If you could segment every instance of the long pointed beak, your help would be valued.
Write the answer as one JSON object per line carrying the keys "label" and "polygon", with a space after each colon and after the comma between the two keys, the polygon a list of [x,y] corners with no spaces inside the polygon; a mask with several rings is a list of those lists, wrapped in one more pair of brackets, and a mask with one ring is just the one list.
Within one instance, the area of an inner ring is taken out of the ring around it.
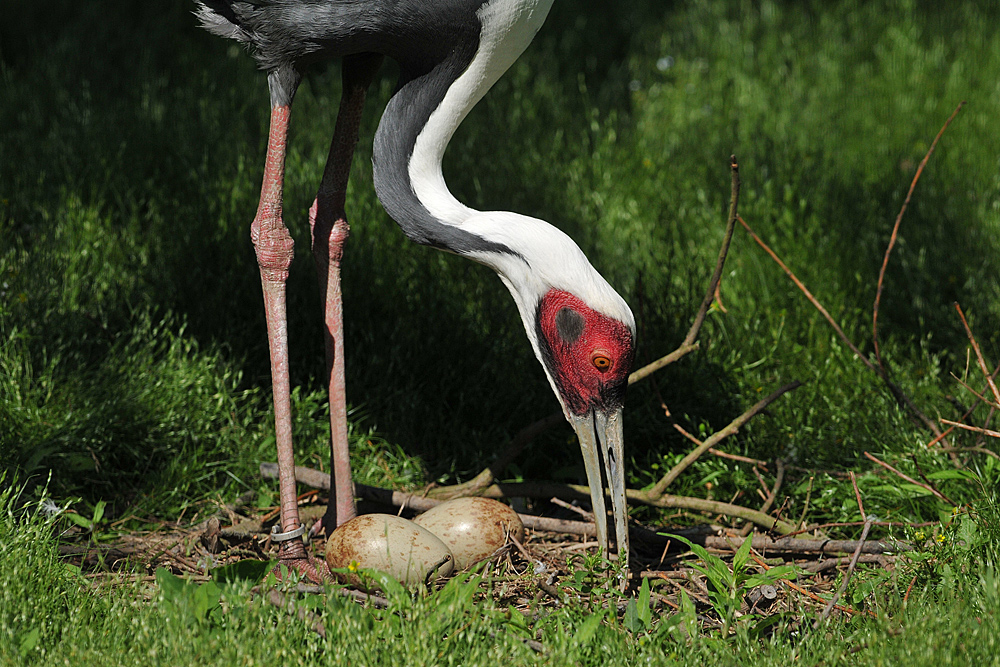
{"label": "long pointed beak", "polygon": [[589,485],[597,530],[598,543],[607,551],[609,547],[605,502],[600,463],[602,458],[610,488],[619,560],[628,568],[629,544],[627,525],[627,509],[625,492],[623,428],[622,409],[607,413],[595,409],[582,416],[571,415],[570,420],[579,438]]}

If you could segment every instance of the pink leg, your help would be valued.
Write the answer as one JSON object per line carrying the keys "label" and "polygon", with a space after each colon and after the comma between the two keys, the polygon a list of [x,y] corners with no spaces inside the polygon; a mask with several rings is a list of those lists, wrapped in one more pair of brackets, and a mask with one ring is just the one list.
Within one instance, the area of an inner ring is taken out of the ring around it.
{"label": "pink leg", "polygon": [[343,92],[330,152],[318,194],[310,210],[310,222],[312,233],[312,249],[324,302],[325,318],[325,340],[331,428],[331,499],[321,524],[314,527],[314,533],[324,529],[327,534],[356,515],[347,436],[346,399],[344,372],[344,350],[340,267],[344,244],[350,232],[345,211],[346,190],[367,89],[381,62],[381,56],[362,55],[345,58],[343,65]]}
{"label": "pink leg", "polygon": [[[282,220],[282,192],[287,131],[290,112],[290,105],[272,106],[266,162],[259,208],[251,227],[251,237],[255,247],[260,270],[267,322],[271,364],[280,495],[280,518],[281,534],[295,531],[300,525],[294,473],[294,454],[292,445],[285,286],[293,254],[293,240]],[[281,562],[317,581],[323,580],[306,552],[301,536],[280,542],[279,555]]]}

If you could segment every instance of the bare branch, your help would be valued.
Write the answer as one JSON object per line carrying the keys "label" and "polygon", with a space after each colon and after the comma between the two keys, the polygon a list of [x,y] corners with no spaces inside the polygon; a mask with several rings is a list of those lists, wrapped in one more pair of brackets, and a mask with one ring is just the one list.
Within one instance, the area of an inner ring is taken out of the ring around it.
{"label": "bare branch", "polygon": [[712,302],[717,299],[722,274],[738,215],[738,204],[740,188],[739,167],[734,155],[730,157],[731,180],[731,199],[726,228],[715,268],[703,301],[684,340],[676,350],[633,372],[628,379],[630,385],[643,379],[662,368],[676,361],[698,348],[697,339]]}
{"label": "bare branch", "polygon": [[697,338],[711,304],[715,300],[716,290],[720,283],[723,270],[733,234],[738,213],[738,204],[740,188],[739,168],[735,156],[731,156],[730,160],[731,176],[731,198],[728,218],[723,243],[720,249],[716,266],[714,271],[706,294],[689,331],[681,346],[692,344]]}
{"label": "bare branch", "polygon": [[881,358],[878,340],[878,313],[885,275],[890,255],[896,242],[902,218],[910,202],[917,183],[922,173],[944,132],[966,103],[962,100],[936,135],[923,159],[919,165],[912,181],[908,192],[895,221],[885,253],[879,274],[873,309],[873,340],[876,359],[883,375],[887,373]]}
{"label": "bare branch", "polygon": [[[628,489],[626,495],[629,501],[656,507],[694,510],[740,518],[754,523],[768,530],[774,530],[783,534],[795,530],[795,526],[755,510],[717,501],[664,494],[654,498],[643,491]],[[524,497],[548,499],[555,495],[564,498],[590,500],[589,486],[546,482],[492,484],[478,493],[480,497],[497,498]],[[412,494],[359,484],[355,484],[355,492],[359,497],[387,505],[408,507],[418,511],[424,511],[443,502],[416,494]],[[544,530],[582,534],[593,534],[593,530],[581,528],[578,524],[590,527],[589,523],[560,521],[529,515],[520,515],[526,526]],[[295,466],[296,481],[322,489],[329,490],[329,474],[302,466]],[[260,468],[261,476],[271,478],[276,477],[277,466],[273,463],[261,463]]]}
{"label": "bare branch", "polygon": [[1000,393],[993,379],[993,375],[989,372],[979,346],[969,326],[963,311],[957,302],[954,306],[959,315],[977,359],[979,365],[982,372],[987,379],[988,385],[998,403],[1000,403]]}
{"label": "bare branch", "polygon": [[[950,373],[953,379],[957,382],[964,388],[974,395],[980,401],[993,408],[1000,409],[1000,403],[993,402],[988,398],[974,389],[968,384],[962,380],[956,375],[954,373]],[[971,411],[969,411],[970,415]]]}
{"label": "bare branch", "polygon": [[865,541],[872,525],[872,520],[866,519],[859,544],[854,553],[850,562],[847,572],[840,585],[837,591],[814,624],[814,629],[818,628],[822,622],[826,620],[830,613],[845,590],[852,576],[860,555],[862,545]]}
{"label": "bare branch", "polygon": [[940,439],[944,437],[935,423],[920,411],[900,387],[890,380],[880,367],[874,364],[864,355],[860,351],[846,335],[839,325],[805,286],[766,243],[754,232],[740,216],[739,221],[762,249],[783,269],[786,274],[828,322],[840,338],[863,364],[879,376],[887,386],[899,405],[909,410],[910,414]]}
{"label": "bare branch", "polygon": [[865,457],[892,472],[902,479],[925,489],[943,501],[953,506],[958,506],[952,501],[935,488],[922,482],[920,482],[906,475],[892,466],[878,459],[866,451],[864,454]]}
{"label": "bare branch", "polygon": [[945,424],[961,429],[979,433],[992,437],[1000,438],[1000,432],[980,427],[970,425],[941,418],[940,421]]}
{"label": "bare branch", "polygon": [[771,403],[785,393],[799,387],[803,383],[795,381],[782,387],[757,403],[722,429],[718,431],[701,443],[660,479],[657,483],[648,493],[650,498],[662,495],[665,490],[679,475],[705,452],[727,437],[734,434],[751,419],[764,409]]}

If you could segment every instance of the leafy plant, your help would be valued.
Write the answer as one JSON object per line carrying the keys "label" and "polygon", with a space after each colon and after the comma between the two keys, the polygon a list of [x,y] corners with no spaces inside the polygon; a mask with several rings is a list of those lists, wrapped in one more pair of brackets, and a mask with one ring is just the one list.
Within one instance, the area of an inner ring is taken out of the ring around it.
{"label": "leafy plant", "polygon": [[76,511],[68,510],[62,513],[63,517],[93,535],[103,519],[105,510],[107,503],[102,500],[94,504],[92,512],[89,518]]}
{"label": "leafy plant", "polygon": [[710,584],[709,595],[714,610],[722,622],[721,636],[728,636],[731,627],[742,605],[743,597],[754,588],[766,584],[776,584],[782,579],[791,578],[797,570],[796,566],[789,565],[773,567],[763,572],[753,572],[749,569],[751,541],[748,537],[734,553],[731,566],[727,565],[722,559],[708,552],[705,548],[677,535],[666,535],[688,545],[691,550],[703,562],[692,563],[691,567],[704,575]]}
{"label": "leafy plant", "polygon": [[221,604],[222,590],[216,582],[210,581],[201,584],[183,579],[173,574],[165,568],[158,568],[154,574],[160,589],[160,601],[189,624],[219,624],[223,619]]}
{"label": "leafy plant", "polygon": [[652,614],[650,604],[650,593],[649,578],[643,578],[638,596],[630,599],[626,606],[622,622],[625,628],[634,634],[638,634],[643,631],[647,632],[652,629]]}

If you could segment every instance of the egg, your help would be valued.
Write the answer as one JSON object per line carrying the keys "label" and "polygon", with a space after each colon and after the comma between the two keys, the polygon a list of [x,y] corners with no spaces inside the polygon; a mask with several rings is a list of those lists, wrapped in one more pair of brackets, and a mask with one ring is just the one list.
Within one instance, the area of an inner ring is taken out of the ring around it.
{"label": "egg", "polygon": [[506,505],[495,500],[477,497],[455,499],[443,503],[414,518],[414,522],[439,537],[455,558],[455,569],[461,570],[489,557],[508,542],[508,534],[521,541],[524,534],[523,524],[516,512]]}
{"label": "egg", "polygon": [[[383,514],[360,515],[338,527],[329,538],[326,545],[325,556],[330,569],[370,569],[388,574],[408,587],[428,582],[432,578],[448,576],[453,572],[454,560],[448,548],[440,539],[424,528],[398,516]],[[337,573],[339,579],[361,586],[361,580],[358,575]]]}

